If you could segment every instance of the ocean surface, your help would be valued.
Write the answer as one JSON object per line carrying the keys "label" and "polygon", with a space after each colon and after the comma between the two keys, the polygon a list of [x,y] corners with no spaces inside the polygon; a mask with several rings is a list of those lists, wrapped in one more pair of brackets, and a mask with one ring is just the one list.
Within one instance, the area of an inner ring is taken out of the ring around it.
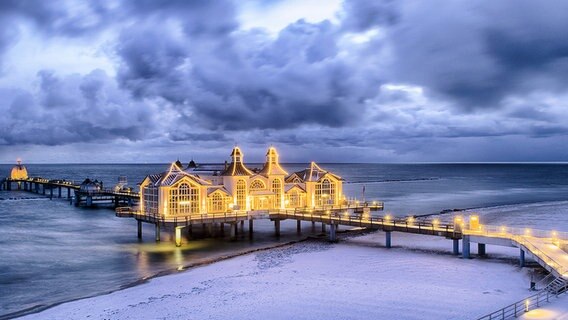
{"label": "ocean surface", "polygon": [[[105,208],[76,208],[63,199],[50,200],[42,196],[21,191],[0,191],[0,319],[9,318],[24,310],[38,310],[54,304],[116,290],[161,273],[173,272],[193,263],[265,246],[300,239],[313,231],[309,222],[303,225],[303,234],[297,235],[295,221],[282,224],[282,236],[277,240],[273,234],[273,225],[268,221],[258,221],[255,225],[254,240],[249,240],[245,232],[238,241],[230,241],[226,238],[199,238],[199,229],[195,230],[197,239],[188,240],[178,249],[167,239],[170,235],[163,231],[163,242],[153,242],[154,232],[150,225],[145,225],[143,239],[137,240],[135,220],[117,218],[112,210]],[[345,179],[344,192],[348,197],[385,201],[385,211],[397,216],[431,214],[445,210],[462,209],[480,214],[482,223],[568,231],[568,164],[321,164],[323,168],[337,173]],[[29,164],[27,168],[30,175],[53,179],[66,179],[80,182],[87,178],[102,180],[109,187],[115,184],[119,176],[126,176],[132,188],[148,174],[162,172],[168,168],[168,164],[122,164],[118,165],[98,164],[47,165]],[[300,164],[283,165],[289,172],[304,169],[306,165]],[[7,176],[12,165],[0,165],[0,176]]]}

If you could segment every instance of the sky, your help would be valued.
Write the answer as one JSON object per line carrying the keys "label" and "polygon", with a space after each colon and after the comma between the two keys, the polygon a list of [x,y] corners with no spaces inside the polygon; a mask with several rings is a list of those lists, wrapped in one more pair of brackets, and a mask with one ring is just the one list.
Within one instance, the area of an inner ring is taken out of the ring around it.
{"label": "sky", "polygon": [[126,0],[122,1],[40,0],[1,0],[0,11],[0,163],[13,163],[18,156],[28,163],[151,163],[176,161],[223,162],[236,144],[244,151],[244,161],[262,162],[268,146],[276,146],[282,162],[499,162],[568,161],[568,1],[405,0],[271,0],[234,1],[224,0]]}

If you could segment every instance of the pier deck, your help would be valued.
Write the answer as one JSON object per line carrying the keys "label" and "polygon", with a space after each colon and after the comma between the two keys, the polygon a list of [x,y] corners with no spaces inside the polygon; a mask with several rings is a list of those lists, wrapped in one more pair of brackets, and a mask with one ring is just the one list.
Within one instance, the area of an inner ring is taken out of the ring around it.
{"label": "pier deck", "polygon": [[143,222],[166,226],[188,226],[192,224],[226,223],[233,224],[247,220],[270,219],[275,222],[276,235],[280,234],[280,221],[287,220],[305,221],[322,224],[323,229],[329,225],[329,237],[331,241],[336,241],[336,234],[337,226],[361,227],[373,230],[383,230],[386,234],[386,241],[387,247],[391,246],[392,232],[397,232],[437,236],[453,240],[454,244],[454,254],[459,254],[459,245],[458,241],[462,240],[462,255],[465,259],[470,257],[470,242],[478,243],[479,255],[485,255],[485,244],[514,247],[520,248],[520,264],[524,267],[525,259],[525,254],[531,255],[537,263],[557,277],[568,279],[568,253],[560,248],[568,248],[568,233],[499,227],[481,225],[474,229],[470,229],[463,223],[441,223],[436,219],[415,221],[413,217],[397,218],[373,215],[372,211],[383,210],[382,202],[375,205],[365,204],[354,206],[335,207],[316,209],[274,210],[264,211],[237,211],[225,213],[209,214],[201,214],[178,217],[162,217],[145,215],[130,208],[117,208],[116,215],[120,217],[131,217]]}

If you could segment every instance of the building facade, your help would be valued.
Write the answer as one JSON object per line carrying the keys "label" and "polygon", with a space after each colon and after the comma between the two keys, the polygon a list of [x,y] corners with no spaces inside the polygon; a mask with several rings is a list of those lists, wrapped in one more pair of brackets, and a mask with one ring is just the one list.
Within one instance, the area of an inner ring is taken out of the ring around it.
{"label": "building facade", "polygon": [[193,163],[184,169],[179,161],[172,163],[167,172],[147,176],[140,185],[140,209],[143,214],[162,216],[182,216],[229,212],[302,208],[321,208],[339,205],[345,200],[342,191],[342,178],[321,168],[313,162],[306,169],[290,174],[280,166],[279,155],[273,146],[268,149],[263,167],[259,170],[251,170],[245,165],[242,152],[238,146],[232,150],[230,164],[226,163],[223,168],[211,168],[201,167]]}

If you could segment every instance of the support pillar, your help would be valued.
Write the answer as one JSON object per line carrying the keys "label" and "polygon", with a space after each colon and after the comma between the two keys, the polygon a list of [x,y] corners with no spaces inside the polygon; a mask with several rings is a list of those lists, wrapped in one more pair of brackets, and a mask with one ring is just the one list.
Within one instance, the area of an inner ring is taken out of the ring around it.
{"label": "support pillar", "polygon": [[71,188],[67,188],[67,198],[70,199],[71,197]]}
{"label": "support pillar", "polygon": [[316,228],[316,224],[313,220],[312,223],[312,232],[316,233],[315,232]]}
{"label": "support pillar", "polygon": [[391,239],[392,241],[392,232],[390,231],[385,231],[385,240],[386,248],[391,248],[392,246]]}
{"label": "support pillar", "polygon": [[470,240],[469,236],[465,235],[464,234],[462,241],[462,257],[465,259],[469,259],[470,257]]}
{"label": "support pillar", "polygon": [[230,237],[232,240],[236,239],[237,233],[237,227],[238,229],[237,223],[233,223],[231,224],[230,225]]}
{"label": "support pillar", "polygon": [[159,223],[156,223],[155,228],[155,238],[156,242],[160,242],[160,227]]}
{"label": "support pillar", "polygon": [[58,187],[58,198],[61,198],[62,196],[62,188],[60,187]]}
{"label": "support pillar", "polygon": [[224,223],[220,223],[219,226],[220,237],[224,237],[225,236]]}
{"label": "support pillar", "polygon": [[209,223],[207,229],[208,229],[208,233],[211,238],[213,235],[213,223]]}
{"label": "support pillar", "polygon": [[182,243],[181,234],[181,230],[182,232],[183,227],[176,227],[175,230],[175,241],[176,247],[180,247]]}
{"label": "support pillar", "polygon": [[45,195],[46,194],[45,185],[44,183],[42,186],[42,194]]}
{"label": "support pillar", "polygon": [[297,233],[301,233],[301,220],[297,220]]}
{"label": "support pillar", "polygon": [[190,238],[192,237],[192,224],[189,224],[187,227],[187,237]]}
{"label": "support pillar", "polygon": [[86,199],[86,206],[90,207],[91,205],[92,207],[92,196],[87,196]]}
{"label": "support pillar", "polygon": [[35,188],[35,193],[38,194],[39,194],[39,184],[37,183],[34,184]]}
{"label": "support pillar", "polygon": [[329,238],[330,242],[336,242],[337,240],[336,234],[337,224],[333,223],[329,225],[331,226],[330,227]]}
{"label": "support pillar", "polygon": [[485,256],[486,254],[486,244],[480,243],[478,243],[478,255],[481,256]]}
{"label": "support pillar", "polygon": [[459,239],[453,239],[453,254],[455,255],[459,255]]}
{"label": "support pillar", "polygon": [[278,237],[280,237],[280,220],[276,220],[274,221],[275,225],[275,235]]}
{"label": "support pillar", "polygon": [[244,229],[244,220],[241,220],[240,223],[240,227],[242,232]]}
{"label": "support pillar", "polygon": [[324,233],[325,235],[326,231],[326,224],[324,223],[322,223],[322,233]]}
{"label": "support pillar", "polygon": [[519,264],[521,268],[525,267],[525,251],[522,249],[520,249]]}
{"label": "support pillar", "polygon": [[50,201],[53,197],[53,187],[51,187],[50,190]]}
{"label": "support pillar", "polygon": [[253,226],[254,222],[252,221],[254,221],[251,217],[249,220],[249,238],[251,238],[252,240],[253,234]]}
{"label": "support pillar", "polygon": [[142,239],[142,221],[138,220],[137,221],[137,235],[138,239]]}

